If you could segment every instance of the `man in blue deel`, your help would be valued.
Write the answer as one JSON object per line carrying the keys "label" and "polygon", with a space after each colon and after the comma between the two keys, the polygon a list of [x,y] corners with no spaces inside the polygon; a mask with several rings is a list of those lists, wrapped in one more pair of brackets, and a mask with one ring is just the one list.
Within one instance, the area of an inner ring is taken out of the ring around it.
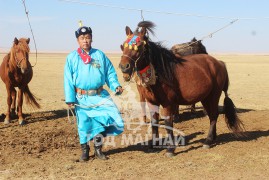
{"label": "man in blue deel", "polygon": [[123,132],[124,126],[122,118],[118,109],[111,98],[107,90],[103,89],[103,85],[107,84],[108,87],[117,94],[121,94],[123,90],[118,81],[116,72],[111,62],[103,52],[97,49],[91,48],[92,38],[92,31],[90,27],[82,26],[75,33],[79,47],[78,49],[73,51],[67,56],[64,71],[64,82],[65,102],[70,107],[74,105],[77,119],[77,123],[79,138],[82,150],[82,154],[79,161],[89,161],[89,152],[90,148],[89,144],[92,139],[94,142],[94,153],[96,158],[104,160],[108,158],[102,153],[102,147],[103,137],[114,135],[115,136]]}

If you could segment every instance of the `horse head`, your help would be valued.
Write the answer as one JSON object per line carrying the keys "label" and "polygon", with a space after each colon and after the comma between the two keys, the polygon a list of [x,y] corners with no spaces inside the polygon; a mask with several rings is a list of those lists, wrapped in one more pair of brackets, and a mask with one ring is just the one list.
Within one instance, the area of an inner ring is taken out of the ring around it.
{"label": "horse head", "polygon": [[147,21],[143,21],[139,23],[137,28],[134,34],[130,28],[127,25],[125,29],[127,37],[127,38],[121,46],[120,46],[123,53],[121,57],[121,60],[119,66],[123,74],[123,77],[125,81],[130,81],[130,80],[133,75],[134,71],[139,71],[146,67],[149,63],[146,57],[145,58],[145,53],[148,40],[148,37],[146,36],[148,29],[151,33],[152,31],[150,28],[154,26],[153,23]]}
{"label": "horse head", "polygon": [[30,38],[20,38],[19,40],[15,37],[12,48],[11,49],[11,62],[14,68],[19,68],[22,74],[26,74],[31,67],[31,65],[29,61],[29,54],[30,50],[29,46]]}
{"label": "horse head", "polygon": [[193,48],[193,54],[208,54],[206,50],[206,47],[202,44],[202,40],[198,40],[194,37],[191,41],[190,43]]}

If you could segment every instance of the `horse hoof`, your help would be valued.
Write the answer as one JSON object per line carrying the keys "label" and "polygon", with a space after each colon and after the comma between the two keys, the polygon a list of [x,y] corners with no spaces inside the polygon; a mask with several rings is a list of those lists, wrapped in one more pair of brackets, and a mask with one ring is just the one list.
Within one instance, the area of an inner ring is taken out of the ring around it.
{"label": "horse hoof", "polygon": [[19,123],[20,126],[24,126],[26,123],[26,121],[24,120],[20,120]]}
{"label": "horse hoof", "polygon": [[10,121],[5,119],[4,122],[5,126],[6,125],[10,123]]}
{"label": "horse hoof", "polygon": [[172,152],[166,152],[166,156],[169,158],[174,157],[176,155]]}
{"label": "horse hoof", "polygon": [[209,149],[210,147],[210,145],[204,144],[203,147],[205,149]]}

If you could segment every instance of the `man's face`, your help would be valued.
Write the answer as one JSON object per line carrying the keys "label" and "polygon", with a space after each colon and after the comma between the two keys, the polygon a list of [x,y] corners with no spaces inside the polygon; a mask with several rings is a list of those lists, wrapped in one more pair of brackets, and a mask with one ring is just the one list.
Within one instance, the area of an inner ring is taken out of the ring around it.
{"label": "man's face", "polygon": [[80,35],[77,40],[80,47],[81,48],[86,51],[89,51],[91,47],[92,38],[90,34],[86,34],[84,35]]}

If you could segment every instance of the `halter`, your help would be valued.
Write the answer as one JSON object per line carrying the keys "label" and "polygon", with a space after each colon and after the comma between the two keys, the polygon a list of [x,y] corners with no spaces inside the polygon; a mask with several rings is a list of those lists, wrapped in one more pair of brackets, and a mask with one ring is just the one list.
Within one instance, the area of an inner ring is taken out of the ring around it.
{"label": "halter", "polygon": [[26,48],[24,44],[20,45],[19,44],[17,45],[20,50],[21,48],[21,51],[24,51],[23,56],[25,56],[21,59],[18,59],[17,53],[18,54],[15,49],[14,51],[13,49],[13,52],[12,52],[14,56],[14,58],[16,62],[16,66],[19,68],[21,68],[21,64],[23,60],[27,60],[27,53],[29,56],[29,52],[28,52],[25,50],[24,49]]}
{"label": "halter", "polygon": [[143,53],[141,53],[141,54],[136,60],[129,56],[129,55],[124,54],[121,56],[129,58],[131,60],[135,63],[135,67],[133,68],[137,68],[137,63],[140,59],[141,58]]}
{"label": "halter", "polygon": [[[150,63],[146,68],[150,70],[151,73],[149,75],[151,76],[147,77],[144,77],[140,75],[140,71],[137,70],[137,63],[141,58],[144,54],[144,50],[137,59],[135,59],[130,56],[126,54],[123,54],[122,57],[126,57],[135,63],[135,66],[133,68],[136,72],[139,78],[140,80],[141,78],[141,85],[145,87],[150,85],[154,85],[156,82],[156,78],[157,78],[155,74],[155,71],[152,64]],[[132,77],[134,75],[131,75],[131,79]],[[144,71],[143,69],[142,71]]]}
{"label": "halter", "polygon": [[20,60],[17,58],[16,53],[14,53],[16,64],[18,68],[21,68],[21,65],[20,65],[22,61],[26,59],[25,57]]}

